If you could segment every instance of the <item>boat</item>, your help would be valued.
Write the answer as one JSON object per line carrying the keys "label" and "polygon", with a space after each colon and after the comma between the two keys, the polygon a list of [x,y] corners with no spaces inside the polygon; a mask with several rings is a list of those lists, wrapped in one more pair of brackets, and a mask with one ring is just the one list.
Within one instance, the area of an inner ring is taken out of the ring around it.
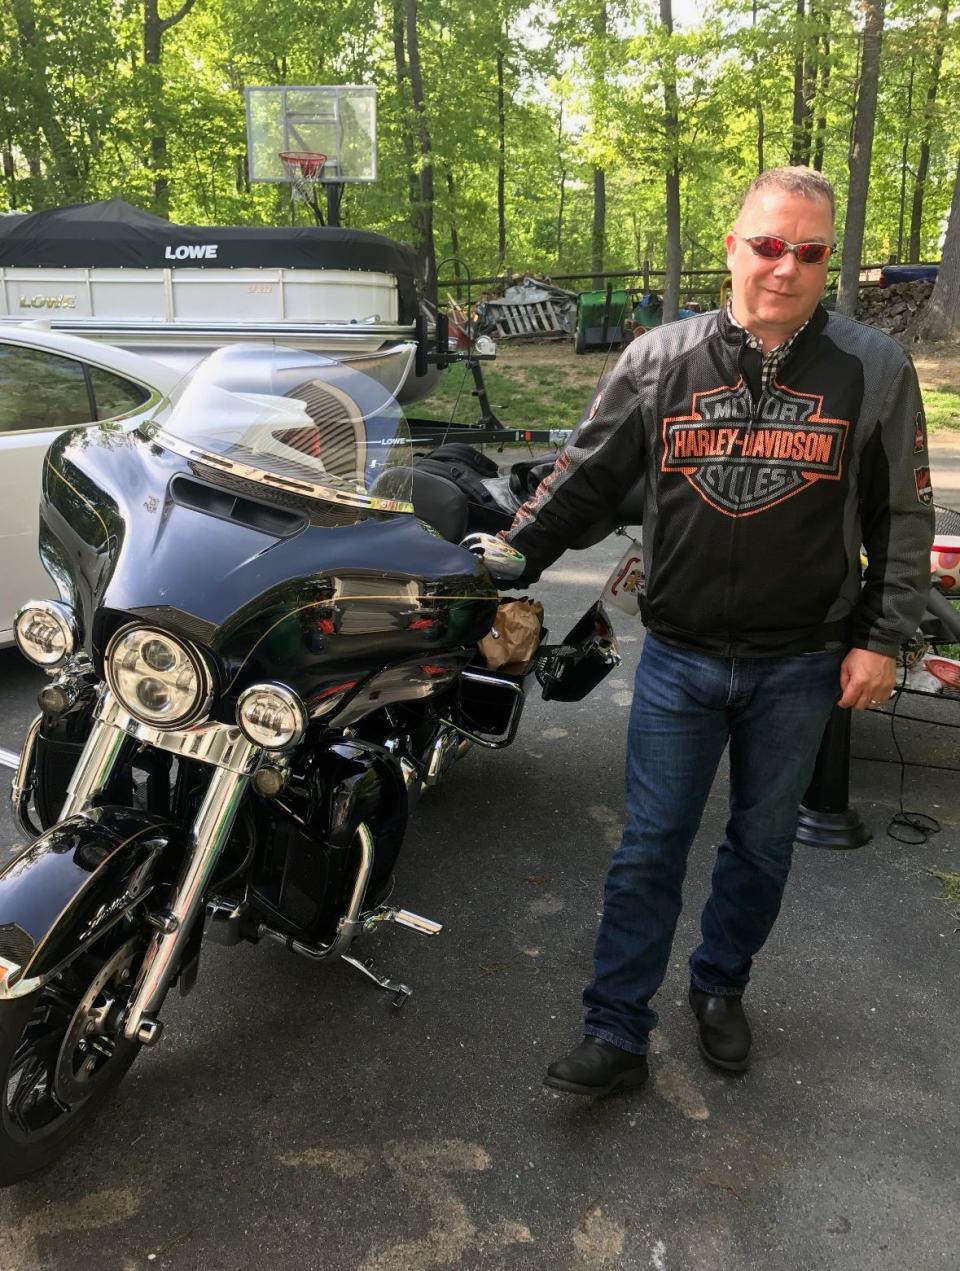
{"label": "boat", "polygon": [[230,343],[274,341],[345,360],[379,380],[404,404],[432,392],[438,372],[416,357],[418,341],[424,339],[416,282],[415,249],[371,231],[326,227],[197,226],[176,224],[115,198],[18,215],[0,216],[0,323],[34,323],[104,341],[167,364],[184,373],[214,349]]}

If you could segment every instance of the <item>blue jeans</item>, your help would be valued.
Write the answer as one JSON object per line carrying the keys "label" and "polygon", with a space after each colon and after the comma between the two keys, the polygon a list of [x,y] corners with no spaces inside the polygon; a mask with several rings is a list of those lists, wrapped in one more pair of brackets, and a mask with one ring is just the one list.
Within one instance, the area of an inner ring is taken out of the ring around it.
{"label": "blue jeans", "polygon": [[669,645],[647,634],[638,668],[628,734],[626,777],[626,827],[606,879],[603,912],[595,946],[594,979],[584,992],[585,1032],[635,1053],[645,1053],[658,1014],[648,1005],[664,978],[680,908],[686,862],[725,746],[730,745],[730,817],[715,861],[711,892],[701,918],[702,942],[689,959],[692,985],[715,995],[740,995],[748,983],[752,959],[764,943],[777,917],[790,865],[800,803],[811,777],[824,727],[838,696],[842,651],[788,657],[728,658],[708,656]]}

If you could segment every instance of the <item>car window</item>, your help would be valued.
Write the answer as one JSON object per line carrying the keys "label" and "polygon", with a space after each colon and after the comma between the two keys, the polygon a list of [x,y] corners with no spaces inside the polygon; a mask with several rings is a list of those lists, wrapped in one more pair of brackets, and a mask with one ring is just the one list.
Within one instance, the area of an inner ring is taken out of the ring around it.
{"label": "car window", "polygon": [[30,429],[64,427],[92,421],[91,403],[82,363],[41,350],[0,343],[0,433]]}
{"label": "car window", "polygon": [[89,368],[96,408],[96,419],[101,420],[110,419],[130,412],[150,398],[150,390],[108,371],[92,366]]}

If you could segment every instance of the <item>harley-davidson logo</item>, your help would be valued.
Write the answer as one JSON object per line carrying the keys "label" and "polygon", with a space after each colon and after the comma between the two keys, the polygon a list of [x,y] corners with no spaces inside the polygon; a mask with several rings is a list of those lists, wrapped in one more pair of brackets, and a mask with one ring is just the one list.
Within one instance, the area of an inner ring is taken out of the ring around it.
{"label": "harley-davidson logo", "polygon": [[797,392],[774,382],[764,395],[755,420],[749,390],[742,379],[735,384],[694,394],[690,414],[664,418],[662,471],[683,474],[701,497],[725,515],[750,515],[772,506],[820,481],[839,479],[849,421],[822,416],[822,396]]}

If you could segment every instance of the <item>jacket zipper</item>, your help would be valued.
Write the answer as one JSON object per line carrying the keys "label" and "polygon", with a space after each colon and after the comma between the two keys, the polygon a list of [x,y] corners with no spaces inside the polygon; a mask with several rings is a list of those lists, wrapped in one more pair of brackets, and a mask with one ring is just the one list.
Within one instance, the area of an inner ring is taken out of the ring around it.
{"label": "jacket zipper", "polygon": [[[741,509],[743,489],[742,483],[737,492],[734,521],[729,540],[725,605],[727,620],[728,656],[733,656],[734,634],[730,624],[731,602],[734,585],[733,563],[735,554],[735,542]],[[740,372],[744,385],[751,398],[751,415],[745,430],[741,452],[741,461],[746,449],[746,444],[752,433],[754,426],[759,422],[764,393],[762,378],[762,363],[760,389],[756,402],[753,402],[750,384],[742,365],[742,356],[746,346],[746,335],[741,345]]]}

